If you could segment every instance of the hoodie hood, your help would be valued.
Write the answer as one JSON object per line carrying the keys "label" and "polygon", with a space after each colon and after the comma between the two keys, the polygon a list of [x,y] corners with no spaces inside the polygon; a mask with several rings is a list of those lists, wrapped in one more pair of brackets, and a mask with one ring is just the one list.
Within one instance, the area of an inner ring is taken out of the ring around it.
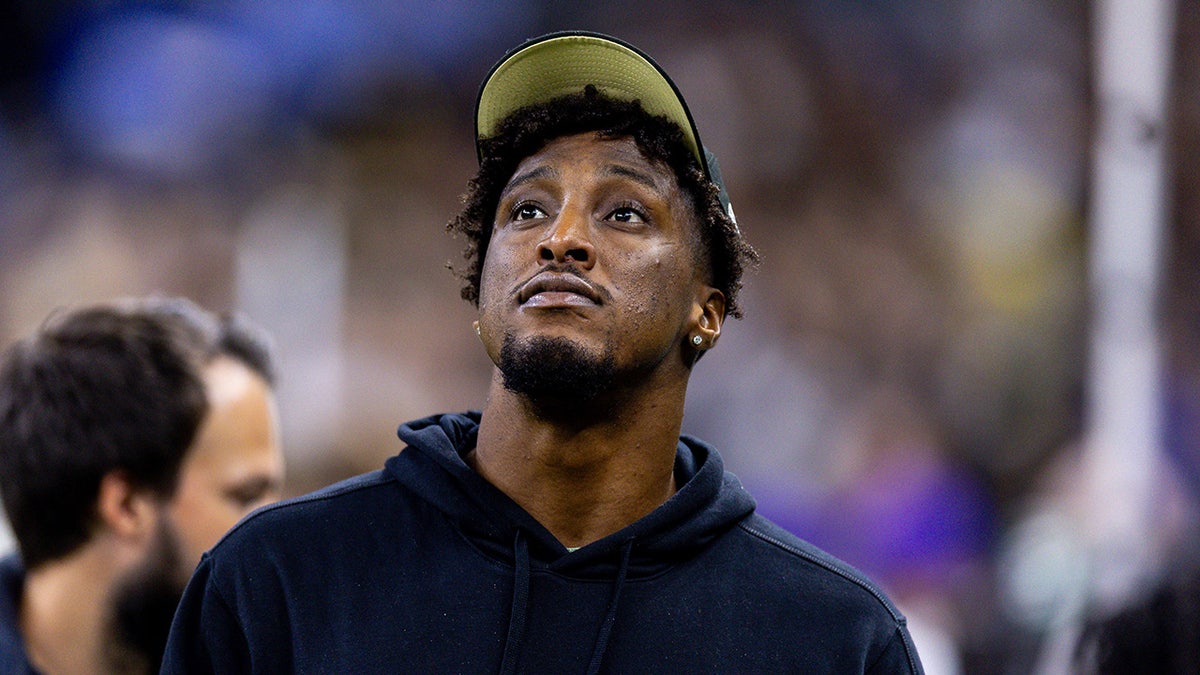
{"label": "hoodie hood", "polygon": [[397,435],[409,446],[386,463],[386,472],[450,519],[461,532],[487,555],[513,563],[515,538],[522,538],[533,566],[548,568],[573,577],[611,579],[623,567],[631,579],[659,572],[704,546],[754,511],[754,500],[733,475],[726,473],[717,450],[698,440],[683,435],[677,445],[675,467],[679,490],[654,511],[625,528],[569,554],[562,544],[527,512],[465,464],[463,456],[475,447],[481,413],[475,412],[435,415],[401,425]]}

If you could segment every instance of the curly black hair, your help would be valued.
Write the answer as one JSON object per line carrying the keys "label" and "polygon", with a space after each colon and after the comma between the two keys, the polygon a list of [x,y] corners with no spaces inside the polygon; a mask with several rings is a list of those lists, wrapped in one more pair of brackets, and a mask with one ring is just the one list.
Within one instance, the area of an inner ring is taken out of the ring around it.
{"label": "curly black hair", "polygon": [[[521,161],[557,138],[593,131],[605,138],[631,138],[648,159],[664,163],[673,170],[681,188],[690,198],[701,226],[697,254],[707,253],[713,283],[725,296],[727,314],[740,318],[742,314],[737,301],[743,271],[758,262],[757,253],[745,240],[720,203],[717,186],[706,177],[697,159],[685,143],[682,131],[665,117],[648,114],[638,101],[622,101],[604,95],[589,84],[582,91],[519,109],[504,119],[493,136],[480,142],[480,167],[463,198],[463,208],[445,227],[453,234],[461,234],[468,240],[463,256],[469,263],[459,274],[465,283],[460,293],[464,299],[478,306],[483,261],[491,237],[496,209],[503,189]],[[705,262],[699,254],[697,264]]]}

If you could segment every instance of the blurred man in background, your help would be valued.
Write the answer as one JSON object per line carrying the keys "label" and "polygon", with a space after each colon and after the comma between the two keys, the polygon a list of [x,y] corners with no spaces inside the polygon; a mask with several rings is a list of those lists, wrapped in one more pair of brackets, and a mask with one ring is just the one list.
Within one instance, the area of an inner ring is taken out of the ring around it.
{"label": "blurred man in background", "polygon": [[183,299],[124,300],[52,316],[36,334],[10,347],[0,365],[0,493],[20,551],[0,561],[0,672],[7,674],[42,673],[50,675],[157,672],[172,616],[187,580],[204,551],[245,514],[280,497],[283,474],[270,354],[265,336],[234,317],[218,318]]}

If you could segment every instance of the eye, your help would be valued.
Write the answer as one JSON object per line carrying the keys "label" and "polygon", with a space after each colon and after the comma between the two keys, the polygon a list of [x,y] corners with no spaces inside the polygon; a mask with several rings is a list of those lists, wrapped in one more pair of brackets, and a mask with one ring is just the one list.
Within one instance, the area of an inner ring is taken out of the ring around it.
{"label": "eye", "polygon": [[605,219],[623,223],[639,224],[647,222],[647,219],[640,209],[629,205],[624,205],[613,210]]}
{"label": "eye", "polygon": [[247,508],[260,502],[274,493],[276,487],[273,481],[267,478],[256,478],[228,487],[224,492],[224,497],[231,503],[243,509]]}
{"label": "eye", "polygon": [[547,213],[534,204],[529,202],[524,202],[515,206],[512,211],[512,220],[519,221],[534,219],[546,217]]}

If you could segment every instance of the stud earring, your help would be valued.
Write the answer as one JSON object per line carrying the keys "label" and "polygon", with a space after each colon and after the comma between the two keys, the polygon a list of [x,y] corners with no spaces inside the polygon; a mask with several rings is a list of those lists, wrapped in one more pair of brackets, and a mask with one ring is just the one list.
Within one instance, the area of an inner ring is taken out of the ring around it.
{"label": "stud earring", "polygon": [[694,346],[700,346],[704,339],[699,335],[693,336],[691,341]]}
{"label": "stud earring", "polygon": [[474,331],[475,331],[478,337],[481,337],[481,332],[480,325],[478,321],[474,321],[473,324]]}

